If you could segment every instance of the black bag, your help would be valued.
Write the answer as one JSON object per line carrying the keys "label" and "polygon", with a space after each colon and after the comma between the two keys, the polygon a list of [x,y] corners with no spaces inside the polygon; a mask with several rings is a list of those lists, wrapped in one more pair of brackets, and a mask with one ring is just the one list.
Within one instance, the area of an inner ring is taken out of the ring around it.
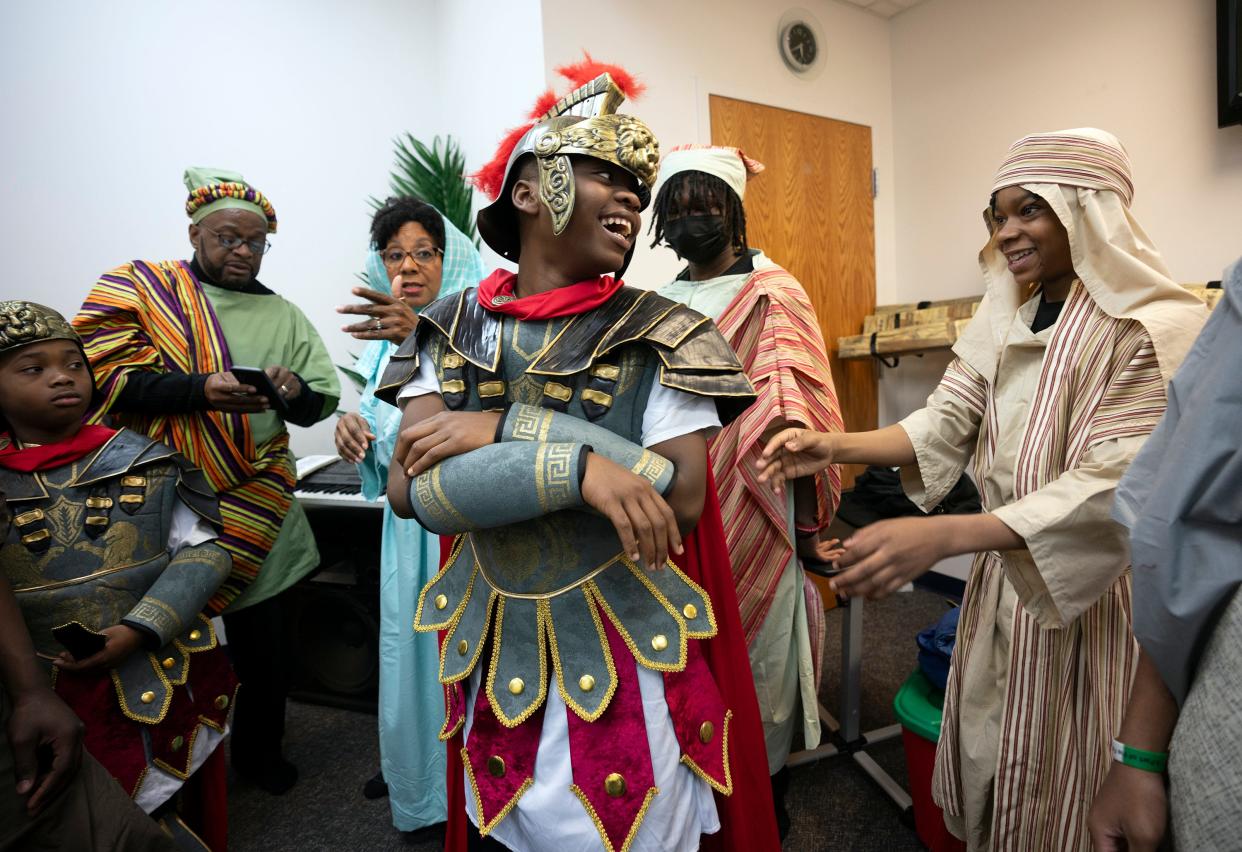
{"label": "black bag", "polygon": [[856,479],[853,489],[843,494],[836,516],[856,529],[876,521],[894,517],[915,516],[922,517],[938,514],[965,514],[981,512],[981,499],[974,484],[964,473],[942,501],[929,514],[920,510],[904,493],[897,470],[880,466],[869,466],[863,474]]}

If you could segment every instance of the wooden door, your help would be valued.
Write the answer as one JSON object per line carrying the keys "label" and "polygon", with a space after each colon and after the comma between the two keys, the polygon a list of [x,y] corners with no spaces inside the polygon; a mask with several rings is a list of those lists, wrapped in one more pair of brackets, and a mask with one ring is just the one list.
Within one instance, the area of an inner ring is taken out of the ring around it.
{"label": "wooden door", "polygon": [[[749,182],[745,201],[748,241],[793,274],[805,288],[814,304],[829,354],[836,389],[847,431],[869,430],[878,427],[876,371],[870,361],[841,361],[836,354],[837,337],[858,334],[866,316],[875,309],[875,265],[871,138],[870,127],[713,95],[709,96],[712,144],[735,146],[766,165],[766,170]],[[846,488],[863,468],[853,465],[842,472]]]}

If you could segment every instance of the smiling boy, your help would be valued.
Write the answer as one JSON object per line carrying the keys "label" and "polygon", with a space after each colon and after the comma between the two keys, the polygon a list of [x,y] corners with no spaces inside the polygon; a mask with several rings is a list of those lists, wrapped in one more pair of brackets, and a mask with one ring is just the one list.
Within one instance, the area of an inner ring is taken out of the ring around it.
{"label": "smiling boy", "polygon": [[[622,70],[589,62],[562,71],[579,87],[558,101],[544,99],[535,122],[512,134],[480,177],[495,202],[478,214],[479,230],[489,247],[519,264],[518,272],[497,271],[473,288],[428,306],[415,333],[394,355],[377,395],[403,405],[403,428],[390,470],[388,495],[396,511],[438,533],[459,535],[446,565],[423,591],[414,623],[419,630],[443,630],[440,680],[449,688],[445,738],[465,729],[466,810],[487,845],[492,837],[511,849],[697,849],[702,835],[726,829],[735,848],[773,848],[777,842],[772,822],[732,820],[711,793],[732,794],[735,777],[763,778],[761,735],[748,674],[721,681],[700,642],[711,637],[744,660],[734,598],[715,598],[704,589],[727,575],[727,556],[713,564],[672,565],[704,511],[708,483],[705,436],[748,406],[754,395],[739,363],[709,318],[622,282],[655,175],[657,144],[645,124],[615,111],[632,85]],[[729,733],[735,710],[746,724]]]}
{"label": "smiling boy", "polygon": [[[164,806],[187,778],[207,762],[222,739],[236,684],[210,623],[199,611],[230,571],[229,555],[215,543],[220,525],[216,497],[201,473],[168,447],[130,430],[82,424],[96,387],[78,335],[58,313],[32,302],[0,302],[0,483],[12,521],[0,546],[0,570],[14,590],[38,655],[50,672],[56,691],[85,723],[85,746],[148,814]],[[223,843],[223,814],[208,815],[207,836]]]}

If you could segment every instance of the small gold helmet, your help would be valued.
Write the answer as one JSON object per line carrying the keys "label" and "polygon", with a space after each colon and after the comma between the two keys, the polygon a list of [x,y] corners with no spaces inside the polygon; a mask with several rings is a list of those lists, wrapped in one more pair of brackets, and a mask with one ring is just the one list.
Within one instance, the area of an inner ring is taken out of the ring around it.
{"label": "small gold helmet", "polygon": [[37,303],[22,300],[0,301],[0,354],[27,345],[55,339],[69,340],[82,347],[80,337],[65,318],[53,309]]}
{"label": "small gold helmet", "polygon": [[540,199],[552,215],[554,233],[560,235],[568,223],[574,210],[575,182],[569,154],[578,154],[610,162],[625,169],[637,179],[641,211],[649,205],[659,165],[659,144],[649,128],[639,119],[616,112],[629,92],[634,97],[643,90],[623,69],[594,62],[588,55],[585,62],[557,70],[576,84],[576,88],[549,106],[550,94],[544,96],[536,106],[533,123],[515,129],[502,142],[493,160],[475,175],[475,184],[494,200],[477,214],[478,229],[485,243],[503,257],[517,261],[520,251],[516,214],[508,196],[514,176],[514,167],[523,156],[533,155],[537,162]]}

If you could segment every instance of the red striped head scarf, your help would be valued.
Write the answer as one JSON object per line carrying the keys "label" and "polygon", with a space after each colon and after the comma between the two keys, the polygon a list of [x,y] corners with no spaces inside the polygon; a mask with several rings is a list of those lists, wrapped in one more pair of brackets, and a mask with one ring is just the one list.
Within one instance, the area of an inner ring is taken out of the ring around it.
{"label": "red striped head scarf", "polygon": [[1033,183],[1062,184],[1116,193],[1126,208],[1130,207],[1134,196],[1130,159],[1124,147],[1112,134],[1093,128],[1081,128],[1061,132],[1029,135],[1013,143],[994,180],[992,193],[1009,186]]}
{"label": "red striped head scarf", "polygon": [[[1205,305],[1173,280],[1160,255],[1130,211],[1135,192],[1128,153],[1114,135],[1094,128],[1082,128],[1025,136],[1011,146],[994,179],[991,193],[1016,185],[1046,200],[1067,232],[1073,268],[1094,302],[1109,316],[1140,321],[1151,338],[1166,383],[1176,371],[1207,316]],[[993,377],[1014,316],[1029,295],[1014,279],[998,246],[991,237],[978,256],[987,291],[975,316],[954,346],[954,352],[990,382]]]}

